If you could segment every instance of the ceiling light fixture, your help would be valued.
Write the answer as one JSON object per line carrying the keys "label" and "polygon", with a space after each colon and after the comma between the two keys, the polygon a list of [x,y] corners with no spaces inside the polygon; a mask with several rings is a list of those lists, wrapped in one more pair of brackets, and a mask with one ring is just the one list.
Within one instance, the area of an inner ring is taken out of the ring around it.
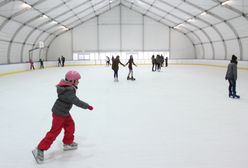
{"label": "ceiling light fixture", "polygon": [[32,8],[29,4],[25,3],[23,3],[22,7],[25,8],[29,8],[27,9]]}
{"label": "ceiling light fixture", "polygon": [[206,12],[202,12],[200,15],[202,16],[208,14]]}
{"label": "ceiling light fixture", "polygon": [[191,18],[186,21],[188,22],[192,22],[196,19],[193,18]]}
{"label": "ceiling light fixture", "polygon": [[56,24],[58,24],[56,21],[52,20],[51,23]]}
{"label": "ceiling light fixture", "polygon": [[228,0],[226,1],[221,3],[222,6],[223,4],[223,6],[229,3],[231,1]]}
{"label": "ceiling light fixture", "polygon": [[48,18],[48,15],[47,17],[44,13],[42,16],[44,18]]}
{"label": "ceiling light fixture", "polygon": [[184,24],[180,24],[174,27],[174,28],[178,29]]}

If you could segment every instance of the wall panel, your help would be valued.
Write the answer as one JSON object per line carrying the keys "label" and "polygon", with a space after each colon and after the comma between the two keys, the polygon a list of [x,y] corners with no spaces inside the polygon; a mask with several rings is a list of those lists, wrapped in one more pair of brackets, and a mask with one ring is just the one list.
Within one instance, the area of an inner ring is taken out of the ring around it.
{"label": "wall panel", "polygon": [[205,43],[207,44],[203,44],[204,49],[205,51],[205,55],[204,59],[213,59],[213,53],[212,48],[210,43]]}
{"label": "wall panel", "polygon": [[22,44],[17,43],[13,43],[12,46],[10,53],[10,63],[17,63],[21,62],[21,55],[20,57],[21,54],[20,53],[22,45]]}
{"label": "wall panel", "polygon": [[240,59],[240,55],[238,41],[236,40],[228,40],[227,42],[226,40],[227,48],[227,59],[229,60],[234,53],[238,58],[239,59]]}
{"label": "wall panel", "polygon": [[195,57],[194,49],[192,44],[186,36],[182,35],[182,34],[175,31],[171,31],[171,50],[170,59],[183,59],[181,58],[190,59],[194,59]]}
{"label": "wall panel", "polygon": [[62,56],[63,55],[66,59],[67,60],[72,60],[72,32],[70,31],[56,38],[52,43],[48,51],[49,51],[48,54],[49,55],[48,60],[57,60],[57,58]]}
{"label": "wall panel", "polygon": [[0,41],[0,64],[7,64],[8,63],[7,56],[8,47],[9,43],[8,42]]}
{"label": "wall panel", "polygon": [[224,53],[225,49],[223,43],[224,42],[214,42],[213,44],[215,51],[215,59],[220,60],[226,59],[225,58],[225,51]]}
{"label": "wall panel", "polygon": [[119,50],[121,49],[120,38],[120,25],[100,25],[99,28],[99,49],[100,51],[113,50]]}
{"label": "wall panel", "polygon": [[196,54],[196,58],[199,59],[204,59],[204,56],[205,52],[203,47],[201,46],[203,45],[195,45]]}
{"label": "wall panel", "polygon": [[97,19],[95,18],[85,23],[74,29],[73,30],[73,50],[76,51],[96,50],[98,49],[97,46]]}
{"label": "wall panel", "polygon": [[145,17],[144,22],[144,50],[169,50],[169,28],[149,18]]}
{"label": "wall panel", "polygon": [[248,44],[248,38],[243,38],[245,39],[241,39],[241,41],[243,45],[243,60],[248,61],[248,46],[247,48]]}
{"label": "wall panel", "polygon": [[143,49],[143,37],[142,39],[143,33],[143,27],[140,25],[122,25],[122,50],[137,50],[142,51]]}

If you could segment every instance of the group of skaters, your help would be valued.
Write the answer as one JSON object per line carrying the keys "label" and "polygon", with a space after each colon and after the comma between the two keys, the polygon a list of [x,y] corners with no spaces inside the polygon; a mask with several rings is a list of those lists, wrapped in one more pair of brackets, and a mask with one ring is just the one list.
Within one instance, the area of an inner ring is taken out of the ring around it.
{"label": "group of skaters", "polygon": [[[240,98],[240,96],[236,94],[236,90],[237,70],[237,66],[238,62],[237,60],[237,56],[234,55],[233,54],[229,64],[228,65],[226,74],[225,79],[228,80],[229,84],[228,91],[229,92],[228,94],[230,98]],[[114,81],[117,82],[118,82],[118,76],[119,64],[120,64],[125,67],[127,65],[128,65],[129,71],[127,78],[127,80],[135,80],[135,78],[133,76],[133,65],[137,66],[134,62],[132,54],[130,57],[127,63],[125,64],[123,64],[120,60],[120,56],[117,55],[115,59],[112,55],[112,69],[114,72]],[[166,68],[168,65],[168,57],[164,58],[163,55],[158,55],[157,54],[156,59],[154,55],[152,55],[152,71],[161,71],[161,67],[163,67],[163,64]],[[106,64],[107,65],[111,65],[109,57],[107,57]]]}
{"label": "group of skaters", "polygon": [[[64,67],[65,63],[65,58],[66,57],[62,56],[58,58],[58,67]],[[29,61],[26,62],[30,64],[30,70],[35,70],[34,62],[32,58],[30,58]],[[40,68],[40,69],[44,69],[44,59],[42,59],[40,58],[38,62],[39,62]]]}
{"label": "group of skaters", "polygon": [[161,54],[162,55],[157,54],[155,58],[155,55],[152,55],[151,59],[152,63],[152,70],[153,72],[157,71],[159,72],[161,71],[161,67],[165,66],[166,68],[168,65],[168,57],[163,58],[165,57]]}
{"label": "group of skaters", "polygon": [[[133,65],[136,66],[137,66],[134,62],[133,56],[131,54],[127,63],[125,64],[123,64],[120,60],[120,56],[118,55],[117,54],[116,59],[113,55],[111,59],[112,63],[112,69],[114,72],[114,81],[117,82],[118,82],[118,76],[119,64],[120,64],[125,67],[127,65],[128,65],[129,71],[127,78],[127,80],[135,80],[135,78],[133,76]],[[156,59],[154,55],[152,55],[152,71],[161,71],[161,67],[165,66],[166,68],[168,65],[168,57],[164,58],[164,57],[165,56],[157,54]],[[109,66],[111,65],[110,60],[110,59],[107,55],[106,58],[106,65]]]}
{"label": "group of skaters", "polygon": [[[229,83],[228,92],[229,90],[229,97],[234,98],[240,98],[240,96],[236,94],[236,90],[237,70],[237,66],[238,62],[237,60],[237,56],[233,55],[228,66],[225,78]],[[135,80],[134,76],[133,75],[133,65],[137,66],[134,62],[133,56],[131,54],[127,63],[123,64],[120,60],[120,56],[118,54],[115,59],[113,55],[111,59],[112,63],[112,69],[114,72],[114,81],[118,83],[118,78],[119,64],[121,64],[124,68],[127,64],[129,71],[127,76],[127,80]],[[164,58],[163,55],[162,55],[157,54],[155,59],[155,55],[152,55],[151,59],[152,63],[152,72],[156,71],[160,72],[161,71],[161,67],[165,66],[166,68],[168,65],[168,57]],[[58,58],[58,67],[64,67],[65,63],[65,58],[66,57],[62,56]],[[30,70],[35,70],[34,63],[34,62],[31,57],[28,62],[30,63]],[[40,69],[44,69],[44,60],[40,58],[39,61],[40,65]],[[110,59],[107,55],[106,60],[106,65],[109,66],[111,65],[110,60]]]}

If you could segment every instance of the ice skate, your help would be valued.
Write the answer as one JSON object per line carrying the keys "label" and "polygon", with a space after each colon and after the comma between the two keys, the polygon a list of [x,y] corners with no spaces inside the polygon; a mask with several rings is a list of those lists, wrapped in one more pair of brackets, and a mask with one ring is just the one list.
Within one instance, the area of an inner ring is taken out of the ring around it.
{"label": "ice skate", "polygon": [[233,98],[233,94],[231,93],[229,93],[229,98]]}
{"label": "ice skate", "polygon": [[240,97],[240,96],[235,94],[234,96],[233,94],[233,98],[235,98],[239,99]]}
{"label": "ice skate", "polygon": [[64,144],[63,147],[64,152],[65,151],[72,150],[76,150],[78,146],[78,144],[74,142],[71,144]]}
{"label": "ice skate", "polygon": [[127,80],[130,80],[130,77],[128,75]]}
{"label": "ice skate", "polygon": [[137,80],[133,77],[131,77],[131,80]]}
{"label": "ice skate", "polygon": [[44,152],[41,150],[37,148],[36,147],[33,151],[32,149],[32,153],[35,159],[38,164],[42,163],[44,160]]}

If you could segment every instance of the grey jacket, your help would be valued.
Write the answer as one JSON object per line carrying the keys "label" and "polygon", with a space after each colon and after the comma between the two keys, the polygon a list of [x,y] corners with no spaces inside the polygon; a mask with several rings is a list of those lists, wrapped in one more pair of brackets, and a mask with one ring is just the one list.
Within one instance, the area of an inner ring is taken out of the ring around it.
{"label": "grey jacket", "polygon": [[237,64],[233,63],[229,63],[226,74],[225,78],[226,80],[230,79],[233,80],[237,80]]}
{"label": "grey jacket", "polygon": [[57,85],[57,89],[58,97],[52,108],[52,112],[57,115],[59,115],[66,116],[70,114],[69,112],[72,107],[73,104],[84,109],[87,109],[89,106],[90,105],[80,100],[76,95],[76,87],[72,86],[61,86]]}

